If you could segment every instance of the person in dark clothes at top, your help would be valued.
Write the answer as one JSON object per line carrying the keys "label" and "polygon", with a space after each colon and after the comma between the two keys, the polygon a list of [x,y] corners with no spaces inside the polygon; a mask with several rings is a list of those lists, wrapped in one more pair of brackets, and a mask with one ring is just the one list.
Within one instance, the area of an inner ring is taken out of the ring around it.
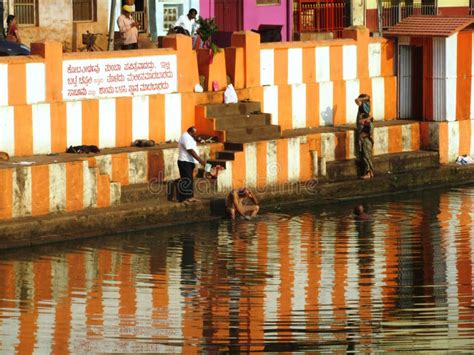
{"label": "person in dark clothes at top", "polygon": [[196,162],[204,166],[205,162],[197,153],[197,144],[195,138],[197,131],[195,127],[191,125],[187,130],[179,139],[178,148],[179,148],[178,165],[180,176],[177,187],[177,198],[179,202],[194,202],[199,201],[194,196],[193,174]]}

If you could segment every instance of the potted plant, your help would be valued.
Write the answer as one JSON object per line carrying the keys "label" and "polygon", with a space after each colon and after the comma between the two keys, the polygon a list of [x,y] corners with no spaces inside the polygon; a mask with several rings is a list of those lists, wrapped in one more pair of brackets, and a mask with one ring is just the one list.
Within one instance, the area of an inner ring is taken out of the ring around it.
{"label": "potted plant", "polygon": [[210,65],[212,61],[215,54],[222,50],[213,42],[213,35],[218,32],[218,27],[216,23],[214,18],[205,19],[200,16],[196,22],[199,27],[197,32],[201,39],[202,43],[202,47],[209,50]]}

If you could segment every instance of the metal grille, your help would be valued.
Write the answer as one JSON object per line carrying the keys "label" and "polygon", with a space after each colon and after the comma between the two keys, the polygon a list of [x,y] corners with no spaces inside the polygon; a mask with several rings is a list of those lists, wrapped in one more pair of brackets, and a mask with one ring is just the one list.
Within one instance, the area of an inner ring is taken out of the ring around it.
{"label": "metal grille", "polygon": [[93,21],[94,19],[94,0],[73,0],[73,21]]}
{"label": "metal grille", "polygon": [[36,0],[14,0],[14,13],[18,24],[27,25],[36,25]]}
{"label": "metal grille", "polygon": [[337,0],[335,1],[327,0],[311,2],[303,2],[299,1],[294,3],[294,19],[295,27],[298,32],[334,32],[336,37],[340,36],[344,27],[344,10],[345,4],[343,0]]}
{"label": "metal grille", "polygon": [[144,32],[146,29],[145,16],[145,12],[143,11],[137,11],[131,14],[136,23],[137,22],[139,25],[140,23],[139,32]]}
{"label": "metal grille", "polygon": [[438,9],[436,5],[432,3],[409,3],[401,2],[395,3],[387,1],[382,1],[382,27],[387,28],[391,27],[398,23],[405,18],[414,15],[438,15]]}

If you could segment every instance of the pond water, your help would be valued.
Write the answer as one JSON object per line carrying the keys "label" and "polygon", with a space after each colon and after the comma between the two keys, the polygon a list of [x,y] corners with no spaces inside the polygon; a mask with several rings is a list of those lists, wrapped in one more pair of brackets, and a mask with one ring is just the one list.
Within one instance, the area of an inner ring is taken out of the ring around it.
{"label": "pond water", "polygon": [[372,218],[370,222],[355,222],[351,213],[355,202],[325,207],[294,207],[261,215],[257,220],[232,223],[226,220],[76,242],[0,252],[0,354],[20,353],[157,352],[161,353],[235,351],[312,351],[344,353],[409,351],[472,352],[474,348],[473,260],[474,242],[474,186],[365,200]]}

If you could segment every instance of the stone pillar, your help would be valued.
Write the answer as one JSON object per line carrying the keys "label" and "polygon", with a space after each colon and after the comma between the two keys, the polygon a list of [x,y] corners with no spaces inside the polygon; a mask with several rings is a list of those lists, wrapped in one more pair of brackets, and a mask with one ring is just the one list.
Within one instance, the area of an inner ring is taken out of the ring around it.
{"label": "stone pillar", "polygon": [[260,35],[254,32],[247,31],[233,33],[231,43],[232,47],[243,48],[244,50],[244,65],[243,69],[244,73],[244,82],[246,88],[260,86]]}
{"label": "stone pillar", "polygon": [[47,42],[31,43],[31,54],[40,56],[44,58],[45,66],[46,90],[46,102],[58,102],[62,101],[62,88],[63,84],[62,82],[63,74],[62,69],[63,59],[62,44],[59,42]]}

